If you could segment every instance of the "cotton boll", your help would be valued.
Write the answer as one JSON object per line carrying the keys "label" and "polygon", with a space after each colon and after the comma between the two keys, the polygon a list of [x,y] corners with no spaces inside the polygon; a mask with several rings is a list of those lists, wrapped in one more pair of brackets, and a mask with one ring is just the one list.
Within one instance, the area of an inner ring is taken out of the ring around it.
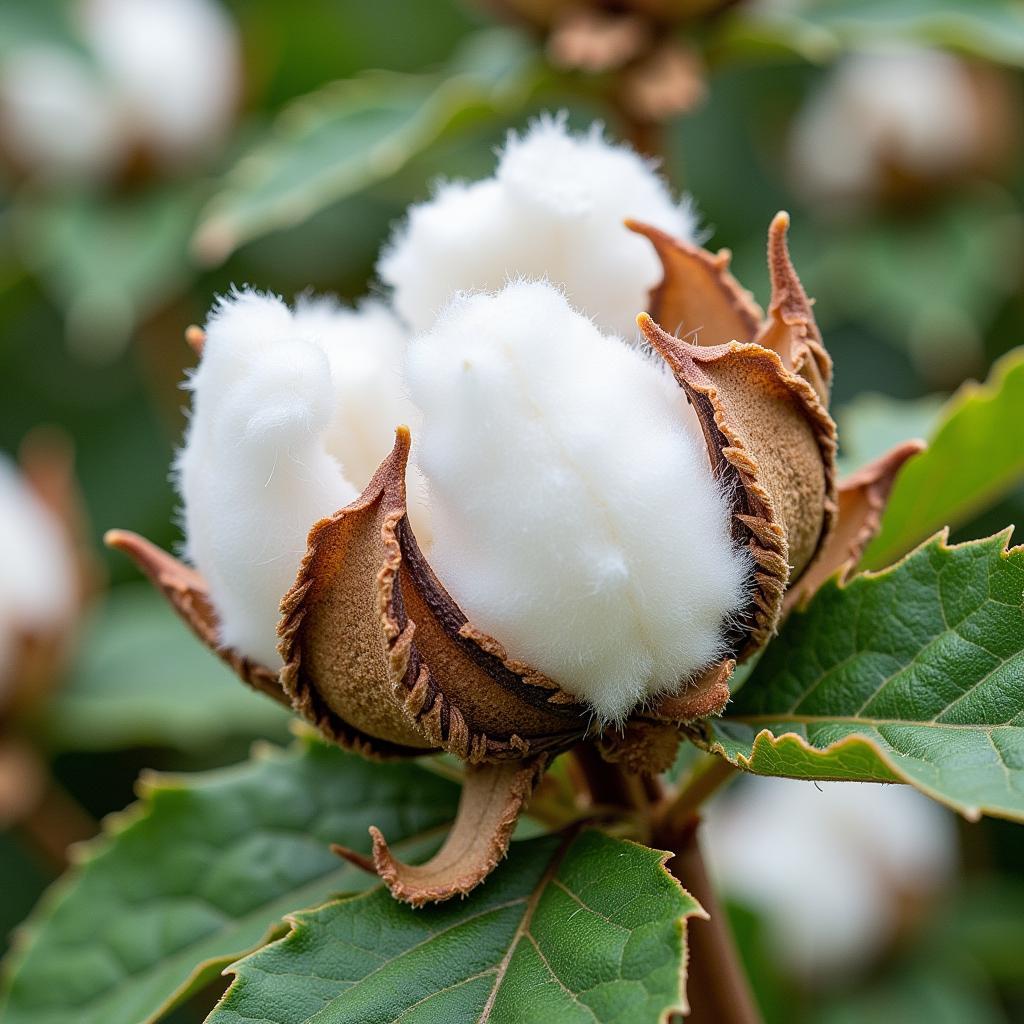
{"label": "cotton boll", "polygon": [[457,298],[431,331],[412,342],[407,375],[411,393],[423,415],[418,460],[429,482],[435,537],[430,559],[439,577],[475,625],[496,637],[513,656],[534,666],[592,705],[602,720],[619,721],[643,699],[672,690],[718,655],[724,621],[745,603],[748,559],[731,545],[727,502],[711,474],[704,444],[679,386],[645,355],[602,333],[549,284],[513,283],[497,294]]}
{"label": "cotton boll", "polygon": [[276,648],[280,600],[295,580],[311,525],[352,501],[358,493],[327,449],[327,432],[335,415],[336,403],[329,361],[319,345],[303,333],[289,309],[279,298],[243,291],[221,301],[208,320],[202,361],[188,385],[193,397],[191,418],[184,448],[178,458],[178,483],[183,505],[188,557],[208,581],[212,600],[220,618],[223,643],[260,662],[275,667],[280,661]]}
{"label": "cotton boll", "polygon": [[206,148],[223,134],[237,101],[241,76],[239,44],[236,30],[217,0],[85,0],[80,11],[82,32],[120,96],[135,134],[145,140],[164,158],[178,161]]}
{"label": "cotton boll", "polygon": [[65,627],[75,612],[78,588],[74,557],[61,526],[52,513],[28,486],[9,459],[0,454],[0,564],[4,565],[0,578],[0,702],[6,688],[14,683],[12,676],[19,639],[27,634],[51,635]]}
{"label": "cotton boll", "polygon": [[814,784],[808,782],[750,777],[710,806],[706,823],[705,850],[709,865],[726,892],[765,913],[772,942],[786,966],[803,977],[849,974],[863,968],[894,934],[902,900],[911,895],[920,898],[936,893],[954,872],[956,861],[956,836],[953,815],[909,787],[846,783]]}
{"label": "cotton boll", "polygon": [[583,135],[571,136],[562,117],[536,120],[524,136],[510,135],[493,178],[469,185],[459,183],[442,185],[432,200],[411,208],[407,223],[400,228],[379,262],[380,278],[393,288],[396,311],[417,331],[429,328],[440,309],[459,291],[500,289],[510,278],[545,278],[564,289],[570,301],[605,330],[630,339],[636,336],[635,315],[647,307],[649,290],[661,280],[660,264],[649,243],[623,226],[627,217],[652,224],[682,239],[693,239],[696,218],[688,201],[677,204],[650,164],[626,146],[615,146],[604,139],[598,125]]}
{"label": "cotton boll", "polygon": [[123,159],[125,147],[117,101],[96,70],[83,58],[66,49],[43,45],[22,48],[7,56],[0,72],[0,127],[5,145],[19,165],[48,177],[78,180],[102,178]]}
{"label": "cotton boll", "polygon": [[927,179],[953,172],[968,162],[978,145],[980,128],[974,90],[965,67],[953,56],[935,51],[901,46],[879,52],[852,54],[839,63],[820,91],[814,95],[795,122],[791,142],[792,163],[800,186],[811,195],[824,200],[854,201],[874,194],[883,188],[885,175],[895,169]]}

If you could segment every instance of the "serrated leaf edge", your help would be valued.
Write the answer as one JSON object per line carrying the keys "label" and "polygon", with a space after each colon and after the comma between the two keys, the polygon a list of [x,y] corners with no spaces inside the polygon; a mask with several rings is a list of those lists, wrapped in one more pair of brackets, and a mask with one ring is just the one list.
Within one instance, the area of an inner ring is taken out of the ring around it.
{"label": "serrated leaf edge", "polygon": [[[729,756],[721,742],[709,741],[697,734],[691,734],[691,739],[702,749],[721,757],[743,770],[756,774],[769,775],[758,771],[751,765],[765,749],[780,750],[784,744],[794,745],[813,758],[823,760],[846,749],[862,749],[872,755],[890,772],[892,777],[861,780],[866,782],[907,784],[938,802],[962,815],[967,821],[976,822],[984,814],[1013,821],[1024,821],[1024,815],[1014,815],[1003,810],[982,805],[966,805],[952,800],[911,776],[896,765],[869,736],[846,736],[824,747],[815,747],[797,732],[787,732],[777,735],[766,727],[756,734],[749,755],[737,754],[735,758]],[[1008,546],[1015,527],[1009,526],[990,536],[948,545],[949,528],[945,527],[918,545],[891,565],[878,570],[864,571],[843,582],[837,574],[829,579],[810,601],[793,611],[793,617],[806,615],[822,591],[829,587],[841,590],[852,588],[893,573],[919,553],[930,548],[944,553],[974,547],[994,546],[993,541],[1002,540],[1002,545],[996,553],[1003,561],[1018,553],[1024,553],[1024,545]],[[833,776],[819,776],[821,781],[833,780]],[[741,715],[731,719],[743,724]]]}
{"label": "serrated leaf edge", "polygon": [[[687,941],[688,921],[692,918],[708,920],[710,915],[666,866],[674,856],[674,852],[648,847],[632,840],[615,837],[619,843],[636,847],[645,854],[656,853],[659,857],[656,867],[667,877],[689,906],[675,920],[682,947],[675,1005],[664,1008],[659,1018],[659,1024],[668,1024],[674,1014],[688,1015],[690,1011],[686,993],[690,949]],[[362,893],[338,897],[285,915],[281,923],[289,928],[288,932],[252,950],[225,966],[220,975],[233,979],[216,1004],[215,1010],[221,1007],[240,982],[239,968],[250,958],[273,946],[283,945],[299,934],[311,918],[328,907],[345,902],[350,903],[371,898],[380,892],[382,886]],[[504,976],[503,966],[507,967],[518,944],[526,933],[536,903],[552,880],[566,853],[584,829],[581,824],[567,829],[560,847],[556,850],[533,891],[527,900],[527,909],[510,942],[509,953],[498,967],[495,984],[482,1014],[475,1024],[485,1024],[493,1000]],[[140,1024],[154,1024],[148,1020]]]}

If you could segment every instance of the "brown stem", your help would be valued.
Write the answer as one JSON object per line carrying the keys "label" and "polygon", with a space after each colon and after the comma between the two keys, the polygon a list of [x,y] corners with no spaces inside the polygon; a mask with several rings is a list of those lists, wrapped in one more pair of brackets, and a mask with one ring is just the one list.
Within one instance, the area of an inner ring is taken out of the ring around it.
{"label": "brown stem", "polygon": [[63,870],[68,864],[67,850],[72,844],[93,837],[97,831],[96,822],[54,779],[45,761],[29,743],[20,739],[7,739],[0,748],[0,822],[13,828],[56,870]]}
{"label": "brown stem", "polygon": [[687,1024],[759,1024],[761,1017],[742,966],[726,914],[719,903],[709,879],[700,850],[697,834],[699,822],[694,818],[684,831],[675,835],[672,847],[677,853],[666,866],[709,915],[708,920],[692,919],[688,932],[688,960],[687,997],[690,1008]]}
{"label": "brown stem", "polygon": [[605,761],[592,743],[581,743],[572,750],[586,784],[592,805],[622,808],[632,811],[648,812],[650,804],[647,787],[643,777],[623,772],[619,766]]}

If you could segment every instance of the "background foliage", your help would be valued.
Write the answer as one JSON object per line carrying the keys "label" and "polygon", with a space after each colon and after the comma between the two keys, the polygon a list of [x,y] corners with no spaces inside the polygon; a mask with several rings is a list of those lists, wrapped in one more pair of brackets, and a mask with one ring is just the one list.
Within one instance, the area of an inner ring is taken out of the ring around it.
{"label": "background foliage", "polygon": [[[312,0],[300,8],[267,0],[234,0],[226,5],[242,33],[245,97],[233,131],[209,161],[139,181],[58,189],[0,166],[0,447],[12,453],[31,427],[54,422],[73,436],[94,539],[113,525],[135,529],[170,548],[178,539],[167,469],[183,422],[178,384],[192,357],[180,334],[230,282],[249,282],[290,296],[310,286],[353,298],[365,292],[380,241],[408,202],[426,196],[434,178],[486,174],[505,132],[542,108],[566,108],[575,124],[599,115],[621,130],[601,78],[553,72],[535,41],[459,0],[384,0],[374,4]],[[1024,62],[1024,11],[1013,0],[834,2],[740,7],[703,33],[709,92],[703,105],[664,127],[665,170],[695,196],[715,244],[733,248],[735,273],[765,301],[764,230],[777,208],[793,213],[792,245],[836,363],[836,407],[849,469],[908,436],[933,436],[934,448],[909,467],[866,563],[878,569],[949,522],[954,541],[983,537],[1018,519],[1024,506],[1024,360],[1024,276],[1021,271],[1024,177],[1020,134],[999,169],[910,205],[873,207],[838,222],[794,187],[784,146],[788,125],[839,53],[866,40],[898,37],[945,45],[996,67],[1018,99]],[[163,1000],[188,996],[174,1020],[200,1021],[226,983],[215,972],[277,928],[282,914],[361,886],[362,878],[328,854],[321,839],[361,844],[369,820],[381,825],[388,785],[408,797],[433,786],[436,820],[416,821],[415,802],[395,805],[388,838],[413,837],[442,823],[453,793],[450,781],[412,768],[351,781],[372,788],[373,811],[306,779],[343,755],[305,744],[196,784],[143,784],[143,806],[117,822],[114,838],[86,853],[79,887],[47,896],[32,928],[74,937],[67,970],[84,980],[74,995],[88,1003],[92,960],[78,960],[83,922],[110,899],[104,878],[160,858],[161,833],[178,832],[176,815],[209,811],[224,835],[216,857],[198,847],[173,865],[224,883],[284,863],[255,904],[225,908],[238,927],[213,926],[203,910],[183,906],[175,922],[190,967],[160,978],[146,973],[163,952],[138,948],[130,985],[109,976],[109,1000],[89,1019],[133,1021]],[[111,589],[87,623],[79,660],[32,730],[62,783],[96,817],[124,807],[142,766],[181,771],[232,764],[260,737],[286,743],[286,715],[241,688],[138,583],[126,561],[104,555]],[[1024,838],[1008,824],[988,820],[964,833],[964,877],[887,962],[873,965],[855,987],[802,985],[780,970],[751,908],[733,907],[745,957],[768,1019],[791,1021],[890,1019],[1009,1021],[1024,1013],[1024,960],[1004,954],[1024,943]],[[731,757],[791,758],[793,775],[811,758],[833,757],[835,775],[907,776],[897,759],[758,746],[756,731],[801,710],[794,680],[813,689],[815,666],[788,659],[787,642],[812,625],[832,652],[859,649],[828,588],[754,671],[757,681],[706,743],[721,743]],[[1002,561],[992,545],[945,550],[933,543],[890,577],[862,583],[865,605],[882,616],[912,604],[921,573],[949,576],[953,610],[984,585],[968,576],[1020,574],[1020,555]],[[0,928],[14,927],[55,873],[21,837],[0,834]],[[300,957],[303,929],[342,929],[350,905],[343,899],[305,914],[293,938],[243,962],[232,998],[216,1020],[239,1019],[262,964]],[[41,38],[73,46],[63,3],[49,1],[0,10],[0,57]],[[1024,749],[1019,720],[1006,740],[987,732],[988,770],[1005,775],[1006,801],[1020,810]],[[1021,685],[1021,653],[981,606],[960,611],[1000,661],[1007,685]],[[258,804],[268,835],[240,837],[220,814],[219,790],[232,788]],[[979,804],[966,771],[941,779],[918,758],[923,787],[968,810]],[[999,721],[991,705],[955,705],[923,709],[920,716],[987,726]],[[278,807],[292,808],[301,792],[311,844],[275,831]],[[941,607],[922,610],[921,650],[940,637],[957,642]],[[14,990],[10,1019],[63,1022],[68,1006],[37,1011]],[[545,857],[543,841],[507,867],[510,891]],[[921,651],[874,651],[880,682]],[[804,727],[811,746],[823,749],[843,736],[842,722]],[[997,684],[993,665],[979,654],[976,681]],[[938,742],[894,733],[891,748]],[[680,903],[661,922],[666,927],[692,909]],[[865,692],[852,702],[857,715],[873,698]],[[951,336],[939,329],[952,320],[967,327]],[[968,376],[988,383],[956,391]]]}

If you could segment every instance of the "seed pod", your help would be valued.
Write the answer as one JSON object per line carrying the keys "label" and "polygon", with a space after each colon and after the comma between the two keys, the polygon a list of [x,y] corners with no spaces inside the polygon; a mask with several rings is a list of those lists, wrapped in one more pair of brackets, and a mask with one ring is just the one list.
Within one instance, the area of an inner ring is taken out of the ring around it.
{"label": "seed pod", "polygon": [[[893,476],[915,446],[904,446],[859,474],[837,492],[835,480],[835,428],[827,410],[832,366],[786,248],[787,216],[779,214],[768,235],[772,296],[766,318],[728,271],[728,253],[713,255],[646,226],[630,225],[653,242],[665,277],[651,295],[650,310],[637,319],[646,338],[668,365],[697,413],[713,471],[728,483],[733,537],[751,552],[754,569],[749,607],[728,627],[724,656],[671,695],[632,715],[621,730],[599,735],[589,708],[540,672],[509,657],[500,640],[475,629],[421,552],[407,514],[405,477],[411,441],[408,429],[398,427],[394,447],[357,500],[311,527],[306,554],[294,584],[282,600],[279,649],[285,666],[278,672],[218,645],[218,620],[201,577],[140,538],[116,531],[107,540],[134,557],[197,634],[252,686],[291,706],[337,743],[371,757],[400,757],[445,750],[467,763],[457,824],[439,853],[425,865],[411,867],[397,861],[375,829],[372,860],[348,850],[339,853],[378,872],[398,898],[417,904],[463,894],[484,879],[503,854],[518,814],[549,759],[582,740],[596,740],[603,755],[634,771],[661,772],[672,762],[681,725],[721,712],[729,698],[729,678],[736,664],[767,643],[785,611],[838,568],[849,573],[873,532]],[[667,333],[696,327],[695,343]]]}

